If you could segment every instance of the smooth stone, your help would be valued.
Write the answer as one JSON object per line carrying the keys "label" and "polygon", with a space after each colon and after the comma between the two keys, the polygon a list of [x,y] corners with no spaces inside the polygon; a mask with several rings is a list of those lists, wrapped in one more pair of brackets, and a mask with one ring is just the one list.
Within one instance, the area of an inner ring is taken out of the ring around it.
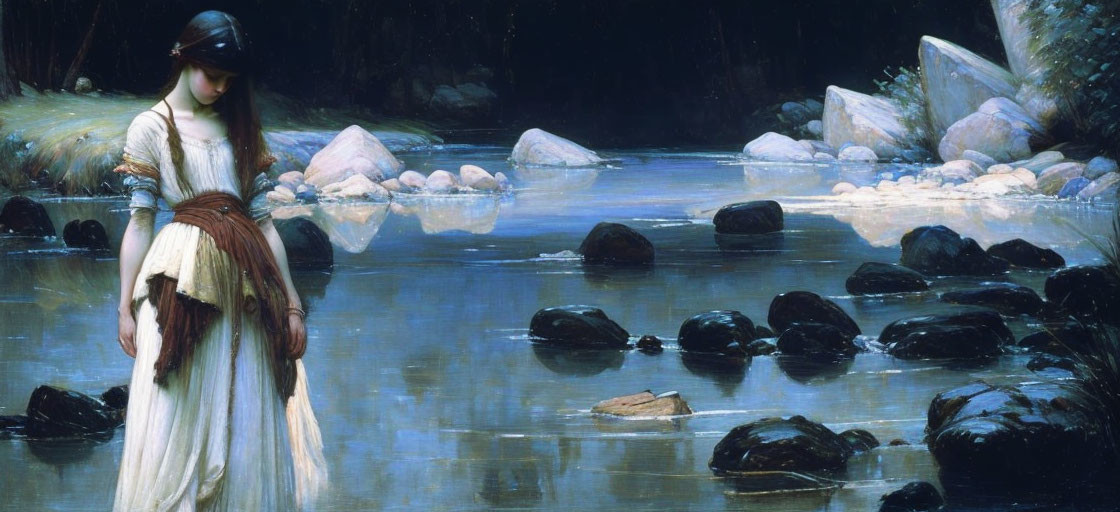
{"label": "smooth stone", "polygon": [[352,125],[343,130],[322,149],[313,156],[304,173],[305,182],[321,189],[327,184],[340,182],[356,174],[363,175],[371,181],[376,182],[395,177],[403,170],[404,166],[380,141],[377,137],[356,125]]}
{"label": "smooth stone", "polygon": [[874,163],[878,161],[880,157],[871,149],[864,146],[854,145],[856,146],[850,146],[840,151],[838,155],[838,160],[844,162],[859,162]]}
{"label": "smooth stone", "polygon": [[806,123],[805,127],[806,131],[813,135],[815,137],[823,137],[823,124],[822,120],[811,120]]}
{"label": "smooth stone", "polygon": [[1077,162],[1065,162],[1048,167],[1038,175],[1037,186],[1040,192],[1047,195],[1056,195],[1068,181],[1082,175],[1085,168],[1084,164]]}
{"label": "smooth stone", "polygon": [[766,327],[756,326],[755,331],[760,338],[747,342],[743,349],[746,354],[751,357],[772,355],[778,351],[776,343],[772,341],[773,337],[773,333],[764,334],[762,330]]}
{"label": "smooth stone", "polygon": [[266,198],[270,203],[279,204],[289,204],[297,201],[294,191],[283,185],[277,185],[275,189],[266,193]]}
{"label": "smooth stone", "polygon": [[903,115],[896,105],[888,100],[845,89],[832,85],[826,89],[824,112],[822,119],[823,140],[833,147],[838,148],[847,143],[866,147],[879,157],[890,159],[904,156],[904,151],[912,136],[902,121]]}
{"label": "smooth stone", "polygon": [[641,416],[645,417],[664,416],[676,416],[692,414],[692,410],[684,399],[676,392],[671,392],[655,395],[647,390],[639,393],[614,398],[602,401],[594,405],[591,409],[592,413],[620,416]]}
{"label": "smooth stone", "polygon": [[839,434],[842,439],[857,453],[869,451],[881,445],[880,442],[868,431],[861,429],[850,429]]}
{"label": "smooth stone", "polygon": [[301,269],[323,270],[333,268],[333,246],[330,241],[328,235],[313,222],[302,217],[275,221],[275,226],[286,249],[288,262],[291,267]]}
{"label": "smooth stone", "polygon": [[1056,165],[1065,161],[1065,156],[1059,151],[1043,151],[1028,159],[1009,163],[1013,168],[1026,168],[1037,175],[1047,168]]}
{"label": "smooth stone", "polygon": [[777,349],[784,355],[804,356],[814,358],[849,358],[855,355],[859,350],[853,342],[853,337],[832,325],[820,323],[794,323],[782,332],[777,341]]}
{"label": "smooth stone", "polygon": [[129,396],[129,385],[125,384],[112,387],[105,391],[100,397],[101,401],[108,407],[115,410],[123,410],[127,408]]}
{"label": "smooth stone", "polygon": [[515,163],[524,165],[547,166],[589,166],[602,164],[603,159],[594,152],[569,140],[537,128],[533,128],[523,133],[514,147],[510,159]]}
{"label": "smooth stone", "polygon": [[1055,251],[1038,247],[1020,238],[992,245],[986,251],[989,255],[1007,260],[1011,265],[1026,268],[1046,269],[1059,268],[1065,265],[1065,260]]}
{"label": "smooth stone", "polygon": [[920,273],[905,267],[892,264],[872,262],[865,262],[846,280],[845,287],[849,294],[859,294],[903,293],[928,290],[929,286],[925,279]]}
{"label": "smooth stone", "polygon": [[404,189],[414,189],[418,190],[424,188],[427,179],[424,175],[412,170],[405,171],[397,178],[399,182]]}
{"label": "smooth stone", "polygon": [[1073,375],[1077,375],[1081,372],[1077,365],[1076,361],[1068,357],[1063,357],[1048,353],[1042,353],[1033,357],[1026,365],[1027,369],[1038,372],[1053,368],[1064,370]]}
{"label": "smooth stone", "polygon": [[1107,197],[1112,199],[1116,199],[1118,190],[1120,190],[1120,173],[1113,172],[1101,176],[1088,185],[1078,193],[1078,198],[1083,199],[1087,199],[1095,197]]}
{"label": "smooth stone", "polygon": [[825,153],[835,157],[837,154],[837,150],[827,143],[822,140],[803,139],[798,141],[801,144],[811,153]]}
{"label": "smooth stone", "polygon": [[988,310],[971,310],[961,313],[921,316],[899,320],[887,325],[880,334],[879,342],[887,346],[887,353],[902,359],[955,358],[982,358],[1001,354],[1003,345],[1014,343],[1013,335],[997,312]]}
{"label": "smooth stone", "polygon": [[280,184],[285,185],[294,190],[300,185],[303,184],[305,180],[303,172],[297,171],[288,171],[278,176],[277,183]]}
{"label": "smooth stone", "polygon": [[988,307],[1006,315],[1035,315],[1043,308],[1043,301],[1034,290],[1023,286],[1012,284],[1003,284],[999,286],[983,288],[960,290],[947,292],[941,295],[940,300],[947,303]]}
{"label": "smooth stone", "polygon": [[859,189],[855,185],[847,182],[839,182],[832,188],[831,193],[834,195],[839,195],[853,193]]}
{"label": "smooth stone", "polygon": [[591,306],[571,305],[541,309],[536,312],[530,321],[530,336],[546,343],[583,348],[607,348],[622,349],[627,347],[629,333],[612,320],[608,318],[602,310]]}
{"label": "smooth stone", "polygon": [[880,512],[917,512],[938,510],[943,505],[944,501],[940,494],[932,484],[922,481],[908,483],[902,488],[885,495],[881,499]]}
{"label": "smooth stone", "polygon": [[809,161],[813,160],[812,153],[795,140],[787,136],[773,132],[768,132],[745,144],[742,152],[745,157],[757,160],[768,161]]}
{"label": "smooth stone", "polygon": [[398,192],[402,190],[402,186],[398,178],[394,178],[383,181],[380,184],[382,187],[391,192]]}
{"label": "smooth stone", "polygon": [[769,307],[767,322],[777,333],[782,333],[796,323],[820,323],[830,325],[840,330],[850,340],[861,333],[860,329],[851,317],[833,302],[814,293],[806,291],[792,291],[775,296]]}
{"label": "smooth stone", "polygon": [[964,183],[972,181],[983,174],[983,169],[977,164],[969,160],[960,159],[946,162],[942,165],[923,169],[921,173],[924,178],[955,184]]}
{"label": "smooth stone", "polygon": [[779,108],[781,118],[787,123],[794,125],[800,125],[806,123],[811,119],[812,115],[808,107],[801,103],[795,102],[784,102]]}
{"label": "smooth stone", "polygon": [[1015,95],[1014,99],[1019,104],[1029,113],[1031,117],[1038,120],[1040,124],[1047,128],[1053,127],[1060,120],[1060,111],[1057,100],[1032,81],[1028,80],[1022,83]]}
{"label": "smooth stone", "polygon": [[959,481],[971,488],[978,487],[988,491],[1001,488],[1031,489],[1035,491],[1068,489],[1069,484],[1082,481],[1103,464],[1104,432],[1090,398],[1080,392],[1076,386],[1051,382],[1013,386],[995,386],[979,382],[938,394],[929,405],[927,427],[927,444],[941,471],[942,481]]}
{"label": "smooth stone", "polygon": [[1033,352],[1043,352],[1061,356],[1067,356],[1075,353],[1084,354],[1089,352],[1094,341],[1093,334],[1086,325],[1076,319],[1068,319],[1060,323],[1045,323],[1044,329],[1025,336],[1017,342],[1017,347]]}
{"label": "smooth stone", "polygon": [[719,353],[736,356],[746,355],[745,345],[758,338],[753,322],[740,312],[729,310],[718,310],[695,315],[682,323],[678,335],[678,343],[682,351],[709,353]]}
{"label": "smooth stone", "polygon": [[1048,277],[1045,284],[1045,295],[1048,302],[1060,305],[1068,313],[1088,321],[1104,321],[1120,325],[1120,278],[1106,266],[1075,266],[1059,270]]}
{"label": "smooth stone", "polygon": [[492,186],[496,186],[493,176],[484,169],[478,166],[469,164],[461,165],[459,172],[460,180],[465,186],[479,190],[484,190],[478,186],[483,180],[489,180]]}
{"label": "smooth stone", "polygon": [[801,416],[793,416],[788,419],[776,418],[766,418],[733,428],[715,447],[708,467],[717,475],[764,471],[827,471],[843,469],[853,450],[844,439],[823,425],[808,420]]}
{"label": "smooth stone", "polygon": [[76,437],[107,434],[122,424],[122,416],[106,406],[101,401],[84,394],[48,385],[41,385],[33,391],[27,406],[27,421],[25,429],[26,435],[31,438],[45,438]]}
{"label": "smooth stone", "polygon": [[1030,141],[1033,134],[1003,117],[980,112],[975,112],[953,123],[946,131],[938,145],[938,154],[945,161],[961,159],[965,150],[975,150],[989,156],[993,162],[1007,162],[1028,158],[1031,154]]}
{"label": "smooth stone", "polygon": [[[322,187],[318,194],[325,199],[338,200],[350,200],[373,199],[385,200],[389,199],[389,191],[361,174],[355,174],[340,182],[331,183]],[[296,193],[296,198],[301,200],[314,199],[316,195],[314,189],[306,189]]]}
{"label": "smooth stone", "polygon": [[426,192],[436,194],[445,194],[454,192],[459,185],[458,179],[450,172],[443,170],[435,170],[426,179],[423,189]]}
{"label": "smooth stone", "polygon": [[1033,30],[1026,16],[1030,10],[1030,0],[991,0],[991,6],[996,20],[999,33],[999,38],[1002,43],[1009,67],[1012,73],[1019,77],[1032,78],[1044,70],[1044,60],[1039,53],[1032,48],[1032,42],[1046,35]]}
{"label": "smooth stone", "polygon": [[655,354],[663,352],[662,342],[658,337],[651,335],[643,335],[636,344],[637,350],[650,354]]}
{"label": "smooth stone", "polygon": [[588,234],[582,242],[578,250],[584,263],[591,264],[626,265],[650,265],[654,263],[655,253],[652,243],[645,237],[628,226],[616,223],[600,222]]}
{"label": "smooth stone", "polygon": [[500,190],[508,190],[512,189],[512,184],[508,177],[504,173],[499,171],[494,176]]}
{"label": "smooth stone", "polygon": [[81,221],[74,219],[65,225],[63,231],[63,236],[64,242],[68,247],[75,248],[85,249],[104,252],[110,250],[108,236],[102,224],[96,220],[88,219],[90,220]]}
{"label": "smooth stone", "polygon": [[1014,169],[1008,164],[995,164],[987,167],[987,174],[993,175],[1006,174],[1010,174]]}
{"label": "smooth stone", "polygon": [[982,169],[988,169],[993,166],[997,165],[997,161],[993,158],[984,153],[970,149],[966,149],[961,154],[961,158],[977,163]]}
{"label": "smooth stone", "polygon": [[918,227],[904,235],[900,242],[902,250],[901,264],[928,276],[955,275],[994,275],[1004,273],[1008,267],[1007,261],[989,255],[983,251],[973,239],[962,237],[947,227],[938,225]]}
{"label": "smooth stone", "polygon": [[713,219],[716,232],[724,234],[761,234],[781,231],[784,227],[784,218],[782,209],[779,203],[769,200],[730,204],[719,209]]}
{"label": "smooth stone", "polygon": [[818,152],[813,154],[813,158],[815,161],[826,162],[832,162],[837,160],[836,157],[829,153],[822,152]]}
{"label": "smooth stone", "polygon": [[1120,167],[1115,160],[1101,156],[1096,156],[1087,163],[1083,176],[1090,180],[1094,180],[1106,174],[1120,172]]}
{"label": "smooth stone", "polygon": [[1062,186],[1057,195],[1059,199],[1064,199],[1077,197],[1079,192],[1080,192],[1091,183],[1090,179],[1086,178],[1083,175],[1069,180]]}
{"label": "smooth stone", "polygon": [[9,232],[16,235],[38,237],[56,236],[56,231],[44,207],[39,203],[26,197],[17,195],[9,199],[0,211],[0,224]]}
{"label": "smooth stone", "polygon": [[927,99],[931,122],[937,138],[941,138],[952,124],[978,110],[983,103],[992,97],[1013,97],[1017,91],[1016,86],[1017,80],[1010,72],[970,51],[950,42],[926,35],[921,38],[919,50],[919,61],[922,72],[922,83]]}

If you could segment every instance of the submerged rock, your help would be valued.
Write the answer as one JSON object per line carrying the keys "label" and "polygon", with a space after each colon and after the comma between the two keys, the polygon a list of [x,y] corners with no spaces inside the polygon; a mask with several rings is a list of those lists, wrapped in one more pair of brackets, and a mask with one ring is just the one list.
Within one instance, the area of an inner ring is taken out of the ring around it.
{"label": "submerged rock", "polygon": [[642,392],[601,401],[591,408],[591,413],[606,414],[620,416],[676,416],[692,414],[693,412],[684,399],[676,391],[655,395],[648,390]]}
{"label": "submerged rock", "polygon": [[80,393],[47,385],[41,385],[33,391],[27,407],[26,436],[33,438],[47,438],[74,437],[107,434],[122,424],[122,417],[96,399]]}
{"label": "submerged rock", "polygon": [[113,387],[105,391],[100,397],[101,400],[108,408],[116,410],[123,410],[127,408],[129,396],[129,385],[126,384]]}
{"label": "submerged rock", "polygon": [[865,262],[846,280],[845,287],[850,294],[865,294],[898,293],[929,290],[929,286],[921,274],[908,268],[893,264]]}
{"label": "submerged rock", "polygon": [[585,238],[578,249],[584,263],[593,264],[626,265],[651,265],[654,261],[654,249],[652,243],[642,235],[628,226],[616,223],[600,222],[589,233]]}
{"label": "submerged rock", "polygon": [[352,125],[343,130],[322,149],[313,156],[304,174],[305,182],[320,189],[329,184],[340,182],[359,173],[375,183],[395,177],[403,170],[404,166],[381,142],[377,137],[356,125]]}
{"label": "submerged rock", "polygon": [[925,275],[992,275],[1004,273],[1008,267],[1007,261],[991,256],[983,251],[973,239],[960,237],[957,233],[943,225],[918,227],[904,235],[900,242],[902,250],[901,263]]}
{"label": "submerged rock", "polygon": [[942,137],[952,124],[978,110],[983,103],[992,97],[1012,97],[1016,94],[1015,77],[1006,70],[966,49],[952,43],[928,35],[921,38],[919,53],[920,66],[922,70],[923,89],[926,94],[931,121],[937,137]]}
{"label": "submerged rock", "polygon": [[65,243],[68,247],[86,249],[103,252],[110,250],[108,236],[102,224],[96,220],[91,219],[83,221],[75,219],[65,225],[63,231],[63,238]]}
{"label": "submerged rock", "polygon": [[869,451],[881,445],[880,442],[868,431],[861,429],[851,429],[838,434],[852,449],[856,453]]}
{"label": "submerged rock", "polygon": [[879,512],[914,512],[938,510],[944,502],[940,494],[932,484],[923,481],[907,483],[903,488],[892,492],[882,497]]}
{"label": "submerged rock", "polygon": [[826,471],[842,469],[854,451],[845,440],[825,426],[808,420],[801,416],[793,416],[788,419],[776,418],[766,418],[733,428],[715,447],[708,467],[717,475],[734,474],[740,472],[771,471]]}
{"label": "submerged rock", "polygon": [[898,108],[888,100],[852,91],[835,86],[829,86],[826,91],[824,113],[822,120],[823,135],[825,142],[837,148],[849,143],[869,148],[878,157],[890,159],[903,156],[911,136],[902,121],[902,115]]}
{"label": "submerged rock", "polygon": [[1018,341],[1017,347],[1031,351],[1039,351],[1061,356],[1066,356],[1072,353],[1084,353],[1092,341],[1092,334],[1086,326],[1077,321],[1070,320],[1062,323],[1047,324],[1044,330],[1027,335]]}
{"label": "submerged rock", "polygon": [[723,234],[761,234],[780,231],[784,228],[784,219],[783,210],[778,202],[770,200],[763,200],[732,204],[723,207],[717,212],[713,219],[716,232]]}
{"label": "submerged rock", "polygon": [[1076,266],[1060,270],[1052,274],[1047,278],[1044,289],[1047,300],[1074,316],[1091,321],[1101,320],[1120,325],[1120,278],[1106,266]]}
{"label": "submerged rock", "polygon": [[794,355],[815,358],[845,358],[854,356],[859,350],[853,342],[853,337],[834,326],[828,324],[807,322],[805,323],[793,323],[781,334],[777,341],[777,349],[784,355]]}
{"label": "submerged rock", "polygon": [[593,348],[626,348],[630,333],[608,318],[602,310],[591,306],[571,305],[541,309],[535,313],[530,322],[530,336],[544,342],[574,347]]}
{"label": "submerged rock", "polygon": [[523,133],[514,147],[510,159],[515,163],[524,165],[547,166],[564,166],[573,167],[599,165],[604,160],[594,152],[571,141],[537,128],[533,128]]}
{"label": "submerged rock", "polygon": [[5,232],[17,235],[38,237],[55,236],[56,231],[44,207],[39,203],[23,196],[14,196],[7,201],[0,212],[0,226]]}
{"label": "submerged rock", "polygon": [[1065,265],[1065,260],[1057,253],[1050,249],[1043,249],[1019,238],[990,246],[986,251],[989,255],[1007,260],[1011,265],[1020,267],[1042,269],[1059,268]]}
{"label": "submerged rock", "polygon": [[879,342],[887,346],[887,353],[902,359],[951,358],[967,359],[988,357],[1000,354],[1004,345],[1014,343],[1014,337],[997,312],[988,310],[973,310],[955,314],[920,316],[896,321],[886,326],[880,334]]}
{"label": "submerged rock", "polygon": [[793,291],[778,295],[772,300],[768,313],[767,322],[777,333],[782,333],[794,323],[818,323],[832,325],[850,339],[862,333],[860,328],[841,308],[831,301],[811,292],[805,291]]}
{"label": "submerged rock", "polygon": [[736,356],[746,355],[745,348],[746,344],[757,338],[753,322],[739,311],[719,310],[698,314],[688,319],[681,326],[678,336],[678,342],[682,351],[719,353]]}
{"label": "submerged rock", "polygon": [[1008,283],[985,288],[970,289],[947,292],[941,295],[941,301],[950,303],[989,307],[1006,315],[1035,315],[1043,308],[1043,301],[1034,290],[1027,287]]}
{"label": "submerged rock", "polygon": [[288,262],[291,268],[320,270],[333,268],[333,247],[327,234],[314,223],[306,219],[300,218],[275,221],[275,226],[286,249]]}
{"label": "submerged rock", "polygon": [[942,470],[942,481],[965,481],[971,486],[1044,490],[1058,490],[1071,483],[1083,480],[1106,461],[1105,435],[1092,406],[1092,401],[1075,387],[1051,382],[1016,386],[994,386],[980,382],[938,394],[928,407],[927,444]]}
{"label": "submerged rock", "polygon": [[651,335],[644,335],[639,340],[636,346],[639,351],[649,354],[658,354],[663,352],[662,342],[658,337]]}

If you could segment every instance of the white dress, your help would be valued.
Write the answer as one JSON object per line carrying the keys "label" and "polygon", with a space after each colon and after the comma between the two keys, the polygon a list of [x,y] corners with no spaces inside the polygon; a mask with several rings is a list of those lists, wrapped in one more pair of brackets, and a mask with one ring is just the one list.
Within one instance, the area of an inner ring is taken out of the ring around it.
{"label": "white dress", "polygon": [[[239,269],[228,255],[216,248],[213,239],[198,227],[173,222],[162,228],[155,237],[141,267],[133,296],[137,349],[126,419],[124,452],[119,473],[114,506],[115,511],[290,510],[310,503],[311,497],[326,484],[326,473],[318,427],[310,407],[302,362],[297,362],[299,375],[295,395],[286,403],[276,390],[264,334],[258,314],[243,307],[255,292],[250,282],[237,289]],[[159,273],[178,281],[177,291],[221,309],[189,359],[169,374],[165,386],[154,384],[154,366],[162,343],[155,310],[148,298],[147,279]],[[137,116],[129,127],[125,151],[125,162],[148,172],[131,173],[125,178],[133,192],[131,208],[154,208],[157,194],[172,207],[187,198],[177,185],[163,118],[151,110]],[[231,146],[227,138],[207,141],[182,136],[184,170],[194,192],[221,191],[240,197]]]}

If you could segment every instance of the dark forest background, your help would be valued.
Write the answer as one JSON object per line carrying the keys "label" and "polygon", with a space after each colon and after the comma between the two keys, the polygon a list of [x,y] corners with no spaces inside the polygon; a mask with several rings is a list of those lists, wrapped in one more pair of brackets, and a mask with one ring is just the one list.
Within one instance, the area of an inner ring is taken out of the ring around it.
{"label": "dark forest background", "polygon": [[[826,85],[834,84],[864,92],[876,92],[874,81],[887,78],[883,70],[917,65],[918,38],[927,34],[950,40],[996,62],[1006,63],[988,0],[743,1],[533,0],[372,1],[352,0],[266,1],[262,0],[141,2],[126,0],[3,0],[4,51],[19,80],[38,89],[61,89],[76,72],[91,79],[96,89],[153,95],[167,79],[169,49],[185,22],[202,9],[220,9],[237,16],[252,39],[259,62],[258,85],[310,105],[365,109],[373,113],[429,120],[442,127],[521,130],[537,126],[594,147],[741,145],[771,125],[775,106],[784,100],[822,99]],[[432,110],[423,97],[436,86],[484,82],[498,97],[486,110],[465,113]]]}

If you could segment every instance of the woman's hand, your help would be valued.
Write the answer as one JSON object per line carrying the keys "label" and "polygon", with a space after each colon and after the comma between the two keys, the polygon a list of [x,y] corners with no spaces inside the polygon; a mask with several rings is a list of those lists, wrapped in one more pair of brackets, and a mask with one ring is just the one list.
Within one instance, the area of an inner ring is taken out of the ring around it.
{"label": "woman's hand", "polygon": [[293,311],[288,312],[289,332],[289,336],[287,349],[289,359],[295,360],[300,358],[305,354],[307,337],[305,324],[302,315]]}
{"label": "woman's hand", "polygon": [[135,358],[137,352],[135,341],[136,323],[131,311],[125,310],[118,313],[118,341],[124,353],[130,357]]}

